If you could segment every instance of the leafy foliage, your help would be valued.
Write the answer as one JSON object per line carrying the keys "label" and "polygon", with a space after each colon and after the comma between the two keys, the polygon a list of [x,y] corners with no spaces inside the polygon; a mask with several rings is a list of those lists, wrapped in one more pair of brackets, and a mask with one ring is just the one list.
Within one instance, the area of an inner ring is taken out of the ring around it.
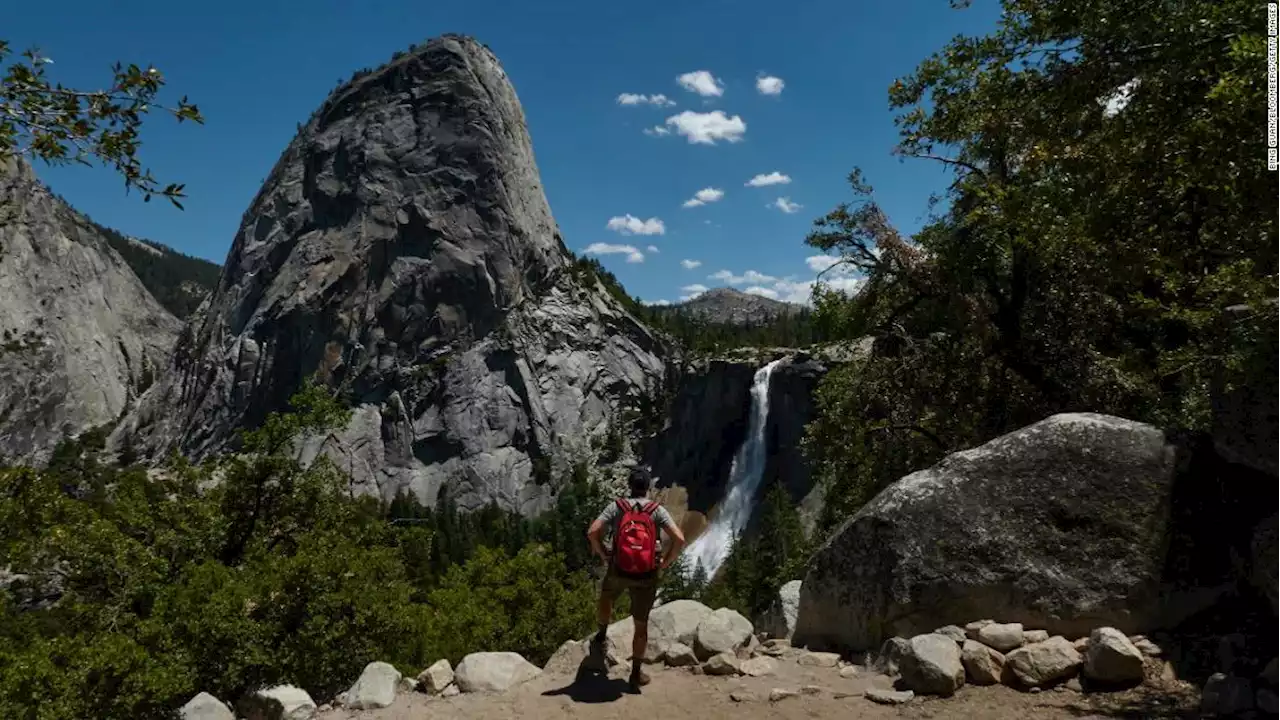
{"label": "leafy foliage", "polygon": [[544,661],[565,638],[584,636],[591,626],[593,595],[583,531],[601,503],[584,471],[570,478],[554,514],[530,521],[492,509],[464,516],[447,501],[431,512],[402,497],[390,510],[400,516],[434,514],[431,523],[392,522],[374,500],[351,498],[345,477],[323,460],[304,468],[294,454],[294,437],[342,423],[348,414],[320,385],[307,384],[294,399],[292,412],[270,415],[261,427],[243,434],[242,453],[198,468],[177,460],[158,474],[101,462],[104,433],[94,432],[60,445],[46,469],[0,468],[0,551],[12,576],[0,584],[0,716],[22,720],[71,717],[120,718],[165,717],[201,689],[232,700],[254,687],[289,681],[324,699],[347,687],[369,661],[382,659],[413,673],[442,656],[458,661],[466,652],[499,648],[519,651],[535,662]]}
{"label": "leafy foliage", "polygon": [[180,121],[204,122],[199,110],[184,97],[171,107],[160,104],[157,98],[166,81],[156,68],[114,65],[112,83],[105,90],[87,91],[66,88],[47,79],[46,68],[53,61],[31,48],[15,59],[7,42],[0,41],[0,158],[12,155],[28,155],[56,165],[72,162],[86,164],[95,159],[113,167],[124,178],[126,189],[138,189],[146,202],[154,194],[167,198],[179,209],[184,187],[180,184],[161,185],[138,159],[140,132],[145,117],[154,107],[166,111]]}
{"label": "leafy foliage", "polygon": [[[820,324],[844,336],[876,335],[873,357],[828,374],[819,393],[820,416],[810,429],[808,445],[823,478],[831,484],[828,523],[859,506],[884,484],[953,450],[979,443],[1055,412],[1081,410],[1111,413],[1172,428],[1206,428],[1210,380],[1244,361],[1261,329],[1276,325],[1275,183],[1264,168],[1262,41],[1254,4],[1243,2],[1130,3],[1119,0],[1008,0],[997,32],[981,38],[959,37],[890,89],[890,104],[899,111],[900,155],[945,163],[955,174],[947,209],[910,240],[891,228],[859,172],[849,178],[857,199],[818,220],[807,241],[868,273],[867,289],[854,301],[827,294],[818,301]],[[1232,320],[1223,311],[1236,304],[1255,309]]]}

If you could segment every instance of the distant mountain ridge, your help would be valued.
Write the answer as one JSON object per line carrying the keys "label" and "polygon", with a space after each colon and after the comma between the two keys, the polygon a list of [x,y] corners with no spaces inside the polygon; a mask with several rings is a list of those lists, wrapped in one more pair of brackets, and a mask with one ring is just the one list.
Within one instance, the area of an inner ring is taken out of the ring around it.
{"label": "distant mountain ridge", "polygon": [[735,325],[754,325],[766,323],[785,315],[798,315],[807,310],[804,306],[743,292],[732,288],[716,288],[703,293],[686,302],[657,308],[660,313],[680,312],[708,322]]}
{"label": "distant mountain ridge", "polygon": [[116,230],[101,225],[89,219],[90,223],[124,259],[150,293],[170,312],[180,319],[186,319],[215,288],[221,272],[220,264],[184,254],[162,243],[124,235]]}

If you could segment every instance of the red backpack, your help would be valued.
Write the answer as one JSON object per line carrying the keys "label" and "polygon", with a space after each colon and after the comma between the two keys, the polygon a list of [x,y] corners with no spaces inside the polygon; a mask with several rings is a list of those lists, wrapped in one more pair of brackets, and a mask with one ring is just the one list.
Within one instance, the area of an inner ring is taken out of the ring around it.
{"label": "red backpack", "polygon": [[631,576],[650,576],[657,568],[657,529],[652,515],[658,507],[658,503],[650,501],[638,509],[625,499],[619,498],[616,502],[622,512],[614,537],[614,565],[621,574]]}

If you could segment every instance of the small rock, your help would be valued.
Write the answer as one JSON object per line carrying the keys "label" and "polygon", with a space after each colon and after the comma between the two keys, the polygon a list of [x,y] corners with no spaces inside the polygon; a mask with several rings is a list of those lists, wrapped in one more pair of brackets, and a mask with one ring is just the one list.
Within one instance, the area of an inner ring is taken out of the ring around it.
{"label": "small rock", "polygon": [[367,664],[355,683],[344,695],[343,706],[355,710],[378,709],[388,707],[393,704],[398,686],[402,677],[401,673],[388,663],[375,661]]}
{"label": "small rock", "polygon": [[416,678],[406,676],[402,676],[398,686],[398,691],[401,692],[410,693],[416,691],[418,687],[418,682]]}
{"label": "small rock", "polygon": [[1029,688],[1043,686],[1066,680],[1076,674],[1084,660],[1071,643],[1061,636],[1055,636],[1046,641],[1018,648],[1006,654],[1006,665],[1022,685]]}
{"label": "small rock", "polygon": [[848,698],[853,697],[865,696],[865,692],[861,693],[855,693],[849,692],[839,691],[832,694],[833,699],[839,700]]}
{"label": "small rock", "polygon": [[1158,644],[1143,636],[1137,636],[1129,638],[1133,646],[1139,650],[1144,656],[1151,657],[1161,657],[1163,654],[1163,650]]}
{"label": "small rock", "polygon": [[1025,630],[1023,636],[1025,644],[1031,644],[1045,641],[1050,637],[1048,632],[1044,630]]}
{"label": "small rock", "polygon": [[869,688],[865,691],[865,697],[869,700],[878,704],[891,705],[898,705],[907,703],[914,698],[914,694],[911,690],[901,691],[873,687]]}
{"label": "small rock", "polygon": [[1139,684],[1144,678],[1144,656],[1124,634],[1115,628],[1102,627],[1096,629],[1091,633],[1087,650],[1084,659],[1083,673],[1089,678],[1105,684]]}
{"label": "small rock", "polygon": [[1071,678],[1061,686],[1068,690],[1076,692],[1083,692],[1083,688],[1079,678]]}
{"label": "small rock", "polygon": [[729,694],[730,699],[735,702],[754,702],[758,699],[756,695],[748,691],[734,691]]}
{"label": "small rock", "polygon": [[769,698],[769,702],[776,702],[788,698],[795,697],[799,694],[793,690],[779,688],[775,688],[770,691]]}
{"label": "small rock", "polygon": [[227,706],[209,693],[201,692],[195,696],[180,709],[179,716],[181,720],[235,720],[235,716]]}
{"label": "small rock", "polygon": [[791,648],[791,644],[790,640],[781,638],[767,639],[763,644],[762,651],[764,654],[776,657],[786,654]]}
{"label": "small rock", "polygon": [[418,679],[419,685],[425,693],[433,695],[440,694],[447,687],[454,682],[454,671],[448,659],[440,659],[419,674]]}
{"label": "small rock", "polygon": [[772,675],[776,673],[777,669],[777,661],[770,657],[766,656],[747,659],[741,662],[740,668],[743,674],[753,677],[759,677]]}
{"label": "small rock", "polygon": [[326,703],[319,706],[317,712],[324,713],[328,712],[332,710],[334,706],[330,704]]}
{"label": "small rock", "polygon": [[1042,690],[1042,688],[1038,686],[1034,686],[1036,687],[1030,687],[1027,691],[1032,694],[1040,693]]}
{"label": "small rock", "polygon": [[455,684],[451,684],[444,689],[439,695],[443,698],[449,698],[457,696],[461,694],[461,689]]}
{"label": "small rock", "polygon": [[966,640],[962,647],[961,658],[969,681],[978,685],[985,685],[998,684],[1001,680],[1005,663],[1005,658],[1002,654],[980,642],[973,640]]}
{"label": "small rock", "polygon": [[1076,639],[1072,642],[1073,648],[1078,652],[1082,654],[1086,652],[1089,641],[1088,637],[1085,637]]}
{"label": "small rock", "polygon": [[502,692],[541,675],[542,670],[530,663],[518,653],[510,652],[479,652],[466,655],[455,671],[455,681],[462,692]]}
{"label": "small rock", "polygon": [[1267,714],[1274,715],[1280,714],[1280,701],[1278,701],[1277,694],[1274,690],[1267,688],[1259,688],[1256,693],[1256,704],[1259,710]]}
{"label": "small rock", "polygon": [[317,705],[304,690],[291,685],[279,685],[254,692],[244,698],[238,707],[238,714],[247,720],[310,720],[318,710]]}
{"label": "small rock", "polygon": [[823,693],[823,687],[816,685],[804,685],[800,690],[801,694],[814,695]]}
{"label": "small rock", "polygon": [[1206,714],[1214,714],[1227,716],[1253,709],[1256,699],[1250,683],[1247,679],[1216,672],[1207,679],[1202,690],[1201,711]]}
{"label": "small rock", "polygon": [[759,652],[761,648],[760,642],[755,635],[751,635],[744,644],[735,651],[739,658],[744,660],[756,656]]}
{"label": "small rock", "polygon": [[978,640],[978,636],[981,629],[989,625],[994,624],[994,620],[988,619],[974,621],[969,623],[964,626],[965,634],[968,639]]}
{"label": "small rock", "polygon": [[685,667],[697,665],[698,661],[693,649],[683,643],[673,642],[667,648],[662,659],[667,666],[674,667]]}
{"label": "small rock", "polygon": [[911,653],[903,660],[900,668],[903,682],[907,688],[917,693],[950,696],[965,682],[965,672],[959,646],[949,637],[937,634],[926,634],[913,637],[910,641]]}
{"label": "small rock", "polygon": [[807,651],[800,655],[797,662],[800,666],[815,667],[835,667],[840,659],[840,655],[836,653],[826,652],[811,652]]}
{"label": "small rock", "polygon": [[955,625],[947,625],[933,631],[933,634],[943,635],[952,639],[959,644],[963,644],[967,636],[965,630]]}
{"label": "small rock", "polygon": [[908,657],[911,653],[910,643],[907,639],[899,637],[888,638],[883,644],[874,664],[875,669],[885,675],[898,675],[904,658]]}
{"label": "small rock", "polygon": [[1022,623],[991,623],[981,628],[978,633],[978,641],[1001,652],[1006,653],[1022,646],[1025,642]]}
{"label": "small rock", "polygon": [[699,664],[694,664],[696,665],[689,666],[688,669],[689,672],[694,675],[703,675],[704,673],[702,666]]}
{"label": "small rock", "polygon": [[741,673],[740,661],[733,652],[722,652],[712,657],[702,664],[702,669],[706,675],[719,676],[737,675]]}
{"label": "small rock", "polygon": [[859,669],[856,666],[850,665],[840,669],[840,678],[851,679],[858,677],[860,673]]}

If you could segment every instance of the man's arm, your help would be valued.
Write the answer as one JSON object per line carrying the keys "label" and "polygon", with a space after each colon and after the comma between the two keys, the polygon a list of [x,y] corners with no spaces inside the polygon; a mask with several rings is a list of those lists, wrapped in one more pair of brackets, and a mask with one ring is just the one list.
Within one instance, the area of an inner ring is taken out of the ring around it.
{"label": "man's arm", "polygon": [[597,517],[590,525],[587,532],[587,537],[592,551],[602,562],[607,563],[608,559],[602,543],[602,538],[605,522],[601,519]]}
{"label": "man's arm", "polygon": [[668,513],[667,520],[666,529],[672,540],[662,559],[661,567],[665,569],[669,567],[685,544],[686,540],[681,530],[670,517]]}

